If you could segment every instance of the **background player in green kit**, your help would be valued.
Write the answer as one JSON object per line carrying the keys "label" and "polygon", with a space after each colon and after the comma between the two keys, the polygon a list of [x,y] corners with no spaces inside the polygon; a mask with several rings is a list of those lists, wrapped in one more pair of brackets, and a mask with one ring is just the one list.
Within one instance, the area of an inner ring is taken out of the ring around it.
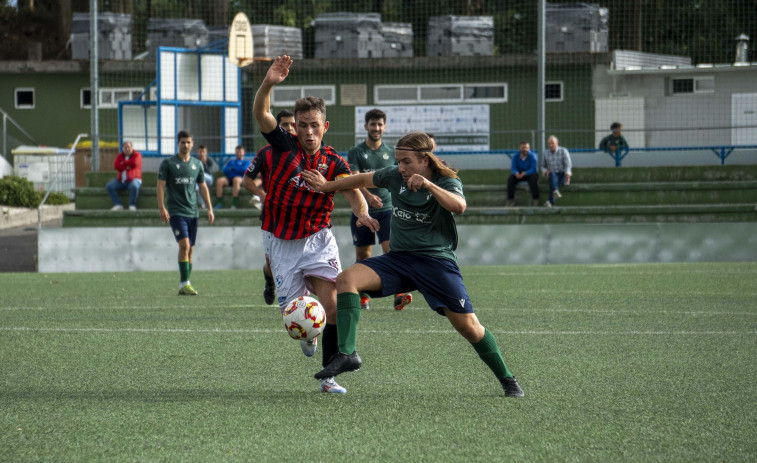
{"label": "background player in green kit", "polygon": [[463,213],[466,208],[462,185],[454,170],[447,167],[432,153],[433,145],[429,137],[423,132],[411,132],[400,138],[395,149],[398,166],[388,167],[375,172],[354,175],[327,182],[315,169],[301,174],[313,189],[326,192],[359,187],[384,187],[390,191],[393,205],[393,219],[391,225],[390,252],[357,263],[337,276],[337,319],[339,352],[333,355],[330,362],[314,377],[332,377],[341,373],[359,369],[362,361],[356,351],[357,326],[360,318],[359,292],[363,291],[378,297],[417,289],[424,297],[431,308],[448,319],[456,330],[471,343],[478,355],[497,377],[507,396],[520,398],[524,394],[517,381],[506,366],[494,336],[482,326],[475,314],[456,261],[457,231],[454,215]]}
{"label": "background player in green kit", "polygon": [[198,226],[198,212],[196,192],[196,185],[208,208],[207,212],[209,225],[214,222],[214,215],[209,193],[205,180],[203,165],[199,160],[190,156],[193,144],[192,135],[186,131],[181,131],[177,134],[178,144],[178,154],[162,161],[158,170],[157,193],[159,212],[161,220],[170,224],[174,236],[179,246],[178,259],[180,275],[180,284],[179,295],[197,295],[197,291],[192,286],[190,282],[190,276],[192,268],[192,257]]}
{"label": "background player in green kit", "polygon": [[[377,235],[384,254],[389,251],[390,228],[392,211],[392,204],[389,192],[386,188],[359,188],[369,207],[369,215],[378,221],[380,226],[379,230],[375,233],[366,227],[357,227],[357,217],[352,213],[350,225],[357,263],[372,256],[372,247],[376,242]],[[372,109],[365,114],[365,123],[364,127],[367,132],[366,140],[350,149],[348,153],[348,162],[353,174],[360,173],[374,172],[385,167],[396,165],[393,148],[383,143],[383,135],[386,129],[386,114],[378,109]],[[394,310],[401,310],[412,302],[412,294],[395,294]],[[360,304],[362,309],[369,309],[370,299],[367,294],[361,294]]]}

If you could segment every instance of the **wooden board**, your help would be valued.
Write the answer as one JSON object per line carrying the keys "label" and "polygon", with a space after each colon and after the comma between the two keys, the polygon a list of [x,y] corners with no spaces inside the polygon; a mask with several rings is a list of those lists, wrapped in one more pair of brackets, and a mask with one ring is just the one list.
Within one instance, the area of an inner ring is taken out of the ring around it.
{"label": "wooden board", "polygon": [[228,52],[228,58],[231,63],[237,66],[242,67],[246,66],[252,63],[254,59],[253,37],[249,21],[247,17],[243,12],[239,12],[235,16],[230,27],[229,33]]}

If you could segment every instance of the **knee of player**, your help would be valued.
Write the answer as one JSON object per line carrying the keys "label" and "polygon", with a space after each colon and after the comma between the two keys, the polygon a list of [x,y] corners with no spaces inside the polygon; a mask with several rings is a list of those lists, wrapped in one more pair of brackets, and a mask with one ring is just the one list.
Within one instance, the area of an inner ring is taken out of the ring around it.
{"label": "knee of player", "polygon": [[352,271],[350,273],[349,269],[337,275],[336,284],[337,293],[352,292],[357,292],[357,282]]}

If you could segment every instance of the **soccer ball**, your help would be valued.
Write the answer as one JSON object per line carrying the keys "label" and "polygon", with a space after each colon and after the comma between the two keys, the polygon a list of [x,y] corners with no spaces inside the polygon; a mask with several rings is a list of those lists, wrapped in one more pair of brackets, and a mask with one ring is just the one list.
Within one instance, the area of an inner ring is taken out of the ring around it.
{"label": "soccer ball", "polygon": [[309,340],[313,339],[320,335],[324,328],[326,321],[326,314],[324,308],[316,299],[306,296],[301,296],[287,303],[283,315],[284,326],[290,337],[296,340],[304,339]]}

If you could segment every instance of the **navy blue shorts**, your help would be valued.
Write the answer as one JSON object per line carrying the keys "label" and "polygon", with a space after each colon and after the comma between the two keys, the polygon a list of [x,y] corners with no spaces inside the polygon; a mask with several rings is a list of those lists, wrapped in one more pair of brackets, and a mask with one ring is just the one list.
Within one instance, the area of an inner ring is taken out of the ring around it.
{"label": "navy blue shorts", "polygon": [[190,245],[194,247],[198,228],[198,217],[171,216],[169,222],[173,233],[177,242],[185,238],[189,238]]}
{"label": "navy blue shorts", "polygon": [[463,281],[459,268],[455,262],[449,259],[432,257],[415,253],[391,251],[383,255],[369,258],[359,262],[375,271],[382,280],[382,287],[380,291],[366,292],[373,297],[381,297],[418,290],[424,297],[428,305],[440,314],[444,314],[442,308],[446,307],[457,313],[474,313],[473,307]]}
{"label": "navy blue shorts", "polygon": [[376,244],[375,237],[378,234],[379,243],[389,240],[392,214],[391,210],[371,214],[371,217],[375,219],[379,222],[379,230],[374,233],[369,228],[364,226],[360,227],[356,226],[357,218],[353,213],[351,216],[350,225],[354,246],[370,246]]}

